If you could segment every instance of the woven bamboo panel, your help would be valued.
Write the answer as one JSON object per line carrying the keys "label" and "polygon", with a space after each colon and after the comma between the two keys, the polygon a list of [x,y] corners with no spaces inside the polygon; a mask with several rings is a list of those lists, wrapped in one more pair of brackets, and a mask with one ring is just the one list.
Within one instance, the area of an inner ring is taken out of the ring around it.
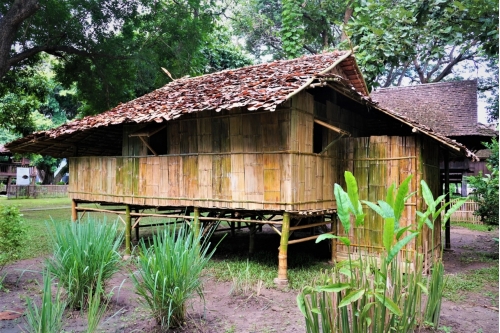
{"label": "woven bamboo panel", "polygon": [[[410,174],[414,174],[410,184],[410,192],[417,191],[420,180],[424,178],[436,194],[439,186],[439,176],[437,146],[428,144],[420,145],[421,137],[395,137],[381,136],[366,138],[351,138],[342,140],[337,147],[339,160],[348,157],[347,163],[357,180],[360,198],[374,202],[385,197],[387,189],[393,183],[398,185]],[[383,250],[382,242],[383,220],[377,214],[366,208],[367,215],[363,226],[352,229],[348,236],[339,223],[338,229],[340,234],[351,238],[353,244],[350,249],[356,254],[376,254]],[[417,240],[407,245],[401,253],[400,260],[413,261],[415,251],[426,254],[427,259],[430,255],[432,245],[436,248],[440,243],[439,232],[434,234],[434,242],[432,238],[432,233],[426,228]],[[416,208],[422,209],[421,204],[420,191],[407,202],[400,224],[404,227],[415,222]],[[348,248],[337,241],[336,247],[338,259],[347,258]],[[435,230],[440,230],[439,222]],[[345,186],[342,180],[338,183]],[[421,148],[425,146],[425,151]]]}

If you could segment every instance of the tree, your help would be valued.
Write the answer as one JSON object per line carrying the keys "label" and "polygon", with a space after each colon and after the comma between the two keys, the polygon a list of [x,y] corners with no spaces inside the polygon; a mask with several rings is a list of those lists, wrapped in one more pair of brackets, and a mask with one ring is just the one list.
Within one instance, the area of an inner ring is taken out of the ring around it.
{"label": "tree", "polygon": [[441,81],[450,76],[457,65],[465,61],[482,61],[486,57],[498,55],[498,0],[464,0],[460,1],[442,0],[406,0],[402,1],[382,0],[367,0],[353,3],[354,13],[347,26],[347,32],[351,37],[351,41],[361,49],[358,55],[369,84],[386,86],[402,84],[404,79],[421,84]]}
{"label": "tree", "polygon": [[480,174],[476,176],[472,176],[468,178],[469,184],[474,190],[471,195],[472,199],[477,202],[479,206],[474,214],[481,217],[481,222],[492,225],[499,225],[499,158],[499,145],[497,140],[493,139],[491,143],[482,143],[491,151],[491,155],[487,160],[487,167],[491,174]]}
{"label": "tree", "polygon": [[453,71],[465,62],[472,64],[479,61],[485,61],[498,54],[498,0],[380,0],[308,1],[300,2],[296,0],[272,1],[248,0],[236,12],[244,19],[236,19],[234,25],[237,32],[246,39],[247,49],[257,57],[271,53],[275,59],[338,48],[344,49],[358,46],[357,59],[369,86],[386,86],[414,83],[426,83],[437,82],[457,76]]}

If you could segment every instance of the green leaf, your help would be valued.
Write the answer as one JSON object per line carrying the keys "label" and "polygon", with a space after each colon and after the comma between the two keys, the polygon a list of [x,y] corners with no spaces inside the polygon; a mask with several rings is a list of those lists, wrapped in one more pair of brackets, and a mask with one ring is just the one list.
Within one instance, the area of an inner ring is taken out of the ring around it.
{"label": "green leaf", "polygon": [[398,316],[402,316],[402,313],[398,306],[389,298],[387,297],[385,297],[377,293],[374,294],[378,301],[382,304],[394,314]]}
{"label": "green leaf", "polygon": [[407,226],[403,228],[401,228],[399,229],[396,234],[396,240],[398,240],[399,242],[399,240],[404,233],[409,230],[411,226]]}
{"label": "green leaf", "polygon": [[387,191],[386,197],[385,201],[390,205],[393,206],[394,204],[394,193],[395,183],[391,184]]}
{"label": "green leaf", "polygon": [[304,295],[301,293],[300,292],[297,296],[297,303],[298,307],[301,312],[303,316],[307,316],[306,308],[306,304]]}
{"label": "green leaf", "polygon": [[399,229],[399,221],[401,217],[405,207],[405,202],[407,201],[408,197],[407,195],[409,191],[409,184],[411,180],[412,176],[413,175],[409,175],[400,185],[397,192],[393,207],[394,207],[394,214],[396,225],[396,230]]}
{"label": "green leaf", "polygon": [[351,228],[350,218],[351,204],[347,193],[343,190],[341,186],[335,183],[334,188],[334,194],[336,199],[337,207],[337,214],[347,234]]}
{"label": "green leaf", "polygon": [[347,246],[350,246],[351,244],[350,239],[347,237],[334,235],[332,234],[322,234],[316,239],[316,243],[318,243],[326,239],[338,239],[344,244]]}
{"label": "green leaf", "polygon": [[394,211],[392,207],[387,203],[385,201],[380,200],[378,201],[379,207],[381,208],[383,215],[381,216],[385,219],[386,218],[394,218]]}
{"label": "green leaf", "polygon": [[350,285],[349,283],[339,283],[341,282],[333,284],[322,286],[317,287],[316,290],[319,292],[339,292],[343,290],[347,289],[351,286]]}
{"label": "green leaf", "polygon": [[443,226],[444,226],[453,213],[461,207],[468,199],[468,197],[466,197],[459,199],[445,214],[443,222]]}
{"label": "green leaf", "polygon": [[339,273],[344,275],[350,278],[352,278],[352,273],[348,268],[344,267],[339,270]]}
{"label": "green leaf", "polygon": [[433,212],[435,211],[435,208],[433,195],[430,189],[424,180],[421,180],[422,195],[426,204],[427,204],[428,208]]}
{"label": "green leaf", "polygon": [[417,285],[421,288],[423,293],[427,295],[428,295],[428,290],[425,285],[420,282],[417,282]]}
{"label": "green leaf", "polygon": [[383,228],[383,243],[385,248],[388,253],[390,252],[394,237],[394,226],[395,222],[394,217],[389,217],[391,218],[386,218],[385,221]]}
{"label": "green leaf", "polygon": [[359,290],[354,290],[347,294],[342,300],[339,304],[338,307],[339,308],[346,306],[358,300],[364,295],[365,291],[365,289],[357,289]]}
{"label": "green leaf", "polygon": [[344,173],[344,177],[346,182],[347,192],[350,200],[353,207],[357,207],[358,205],[357,204],[359,200],[358,189],[357,183],[355,178],[353,174],[349,171],[345,171]]}
{"label": "green leaf", "polygon": [[408,235],[404,238],[396,243],[391,249],[391,250],[388,254],[388,255],[385,262],[390,263],[393,259],[403,247],[407,244],[414,238],[419,234],[417,233],[413,233],[409,235]]}
{"label": "green leaf", "polygon": [[383,213],[382,209],[377,205],[371,202],[362,200],[364,201],[361,201],[373,210],[379,215],[382,217],[384,216]]}

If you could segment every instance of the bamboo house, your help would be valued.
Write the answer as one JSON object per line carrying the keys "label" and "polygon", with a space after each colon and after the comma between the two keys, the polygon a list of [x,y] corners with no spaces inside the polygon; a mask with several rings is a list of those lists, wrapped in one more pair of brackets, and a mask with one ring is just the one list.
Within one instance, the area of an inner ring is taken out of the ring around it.
{"label": "bamboo house", "polygon": [[[254,246],[255,228],[260,225],[269,225],[280,237],[278,279],[279,283],[287,281],[287,254],[289,245],[312,240],[319,236],[300,232],[321,228],[322,232],[342,234],[343,230],[336,218],[336,206],[333,190],[335,182],[343,185],[344,171],[349,170],[357,177],[361,198],[375,201],[384,197],[387,187],[413,174],[410,190],[418,192],[406,206],[404,224],[414,223],[416,210],[422,208],[423,202],[417,184],[424,179],[436,194],[440,190],[439,165],[443,150],[455,155],[473,155],[463,146],[400,114],[380,106],[373,102],[351,51],[338,51],[296,59],[267,63],[195,77],[175,80],[163,87],[104,113],[73,121],[55,129],[32,134],[6,145],[11,151],[19,153],[35,152],[56,157],[68,157],[70,168],[69,195],[73,202],[73,219],[77,219],[78,213],[97,209],[79,206],[80,203],[118,204],[125,206],[120,212],[126,225],[126,247],[130,251],[131,231],[139,232],[141,218],[145,216],[159,216],[182,219],[198,230],[200,224],[212,225],[225,220],[232,228],[241,223],[250,229],[250,247]],[[359,253],[376,254],[382,247],[382,219],[369,213],[362,229],[364,243],[354,245]],[[425,232],[406,248],[403,260],[411,260],[415,251],[430,254],[431,232]],[[346,256],[346,248],[334,241],[332,245],[332,259]],[[157,212],[144,214],[144,208],[155,208]],[[440,246],[440,234],[436,232],[435,247]]]}

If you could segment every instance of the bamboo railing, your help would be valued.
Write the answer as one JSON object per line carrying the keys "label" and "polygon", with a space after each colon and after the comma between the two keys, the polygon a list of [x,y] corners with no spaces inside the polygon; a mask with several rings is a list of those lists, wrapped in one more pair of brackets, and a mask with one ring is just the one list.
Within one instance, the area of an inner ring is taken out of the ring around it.
{"label": "bamboo railing", "polygon": [[[451,215],[450,220],[452,222],[462,222],[474,224],[482,224],[481,220],[479,216],[474,215],[474,213],[478,208],[479,206],[477,202],[470,200],[468,200],[456,211]],[[452,199],[450,206],[454,205],[459,199]]]}

